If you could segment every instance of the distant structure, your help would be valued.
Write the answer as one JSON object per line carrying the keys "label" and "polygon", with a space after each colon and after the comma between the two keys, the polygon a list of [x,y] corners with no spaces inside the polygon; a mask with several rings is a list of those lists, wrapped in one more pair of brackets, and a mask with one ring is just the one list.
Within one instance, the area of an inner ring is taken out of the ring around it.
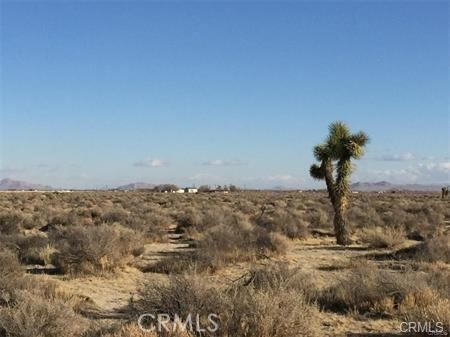
{"label": "distant structure", "polygon": [[448,196],[449,190],[449,188],[447,187],[442,187],[442,199],[444,199]]}
{"label": "distant structure", "polygon": [[198,193],[198,189],[194,187],[186,187],[184,188],[180,188],[171,192],[175,193]]}

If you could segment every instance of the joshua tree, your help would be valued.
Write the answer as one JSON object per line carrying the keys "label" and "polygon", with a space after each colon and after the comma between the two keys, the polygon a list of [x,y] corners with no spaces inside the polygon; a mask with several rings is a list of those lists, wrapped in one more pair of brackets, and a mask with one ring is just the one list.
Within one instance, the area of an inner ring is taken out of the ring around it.
{"label": "joshua tree", "polygon": [[449,190],[449,188],[447,187],[442,187],[442,199],[444,199],[448,196]]}
{"label": "joshua tree", "polygon": [[346,245],[350,243],[349,235],[346,226],[346,212],[348,204],[349,190],[349,179],[352,169],[351,159],[359,159],[363,154],[364,147],[368,142],[368,136],[363,132],[352,134],[347,126],[341,122],[334,122],[329,127],[329,134],[325,142],[314,147],[314,155],[316,159],[321,164],[313,164],[310,169],[310,175],[316,179],[325,180],[329,196],[334,209],[334,227],[337,243],[341,245]]}

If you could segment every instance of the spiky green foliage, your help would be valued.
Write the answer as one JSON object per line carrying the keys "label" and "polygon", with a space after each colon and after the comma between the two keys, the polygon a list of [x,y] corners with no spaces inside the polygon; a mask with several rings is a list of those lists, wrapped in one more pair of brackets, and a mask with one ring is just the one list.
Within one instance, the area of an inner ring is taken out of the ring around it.
{"label": "spiky green foliage", "polygon": [[325,178],[325,173],[323,167],[320,166],[316,164],[313,164],[310,168],[310,175],[315,179],[316,179],[320,180]]}
{"label": "spiky green foliage", "polygon": [[313,164],[310,168],[310,175],[315,179],[326,181],[327,189],[332,203],[335,210],[335,230],[338,243],[345,244],[349,241],[345,229],[345,214],[349,189],[349,177],[352,171],[351,159],[359,159],[363,155],[365,146],[369,140],[368,136],[362,131],[352,134],[346,124],[342,122],[335,122],[329,125],[329,133],[324,143],[318,145],[314,147],[313,151],[315,159],[321,164]]}

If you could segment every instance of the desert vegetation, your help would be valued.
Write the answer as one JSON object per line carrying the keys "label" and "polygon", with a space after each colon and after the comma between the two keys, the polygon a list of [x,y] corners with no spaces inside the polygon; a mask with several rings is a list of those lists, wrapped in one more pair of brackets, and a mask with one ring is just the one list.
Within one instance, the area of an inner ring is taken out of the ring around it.
{"label": "desert vegetation", "polygon": [[208,313],[216,313],[219,327],[217,331],[190,332],[190,336],[334,336],[373,331],[398,333],[400,321],[443,323],[447,330],[450,325],[450,292],[448,281],[450,276],[449,201],[437,193],[347,193],[346,233],[352,243],[345,248],[335,243],[334,208],[326,191],[280,192],[247,191],[228,193],[171,194],[147,191],[143,192],[100,191],[92,192],[0,193],[0,336],[17,337],[88,336],[187,336],[183,331],[163,331],[159,333],[143,333],[136,324],[140,313],[169,314],[169,326],[174,325],[175,315],[199,314],[200,325],[207,324]]}

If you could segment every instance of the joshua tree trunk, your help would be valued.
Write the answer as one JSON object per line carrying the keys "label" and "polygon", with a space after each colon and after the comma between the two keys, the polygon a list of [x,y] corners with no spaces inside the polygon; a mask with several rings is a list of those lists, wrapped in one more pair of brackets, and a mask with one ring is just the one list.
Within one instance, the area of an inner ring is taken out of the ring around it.
{"label": "joshua tree trunk", "polygon": [[348,232],[346,228],[346,222],[345,217],[347,205],[347,196],[340,193],[336,193],[334,186],[335,182],[332,173],[332,167],[331,160],[326,160],[322,165],[323,170],[329,196],[334,209],[334,229],[337,243],[340,245],[347,245],[351,243]]}
{"label": "joshua tree trunk", "polygon": [[324,172],[324,175],[326,183],[328,193],[332,204],[334,205],[336,201],[335,194],[334,186],[333,169],[332,163],[330,159],[328,159],[322,163]]}
{"label": "joshua tree trunk", "polygon": [[346,225],[346,212],[347,202],[346,197],[341,196],[337,196],[334,205],[333,203],[334,211],[334,228],[337,244],[342,245],[347,245],[351,243],[348,231]]}

